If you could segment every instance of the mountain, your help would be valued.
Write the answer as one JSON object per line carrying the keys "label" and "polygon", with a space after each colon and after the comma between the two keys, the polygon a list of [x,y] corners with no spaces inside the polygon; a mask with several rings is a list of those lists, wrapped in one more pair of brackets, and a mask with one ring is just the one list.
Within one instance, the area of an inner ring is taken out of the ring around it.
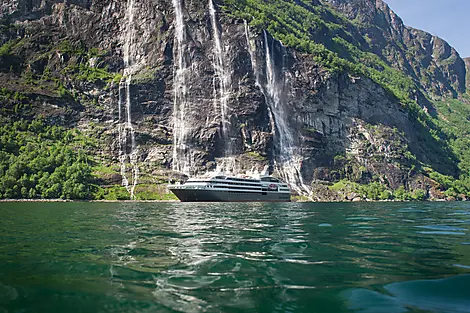
{"label": "mountain", "polygon": [[467,83],[466,86],[467,90],[470,90],[470,58],[465,58],[464,61],[465,61],[467,76],[466,74],[466,79]]}
{"label": "mountain", "polygon": [[456,50],[443,40],[424,31],[405,26],[400,17],[393,12],[383,0],[372,1],[366,0],[330,0],[326,2],[333,6],[356,24],[361,34],[370,40],[370,48],[385,61],[406,74],[418,82],[420,87],[430,96],[436,95],[440,96],[445,95],[455,96],[465,92],[466,72],[465,65]]}
{"label": "mountain", "polygon": [[298,194],[314,199],[337,200],[357,198],[466,198],[467,151],[454,125],[466,130],[467,121],[459,119],[457,124],[448,123],[451,113],[463,117],[468,103],[465,63],[454,49],[441,39],[408,27],[381,0],[277,1],[248,0],[232,1],[133,0],[104,2],[91,0],[55,1],[25,1],[9,0],[0,6],[0,73],[3,128],[1,134],[0,198],[47,197],[112,199],[134,197],[139,199],[166,197],[163,182],[214,169],[239,171],[266,167],[290,183]]}

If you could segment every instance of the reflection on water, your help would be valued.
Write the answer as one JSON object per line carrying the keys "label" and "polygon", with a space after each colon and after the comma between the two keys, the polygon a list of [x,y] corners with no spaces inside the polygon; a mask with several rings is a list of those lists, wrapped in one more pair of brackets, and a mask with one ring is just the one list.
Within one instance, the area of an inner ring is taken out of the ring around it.
{"label": "reflection on water", "polygon": [[275,204],[109,203],[0,203],[0,312],[42,312],[46,311],[89,312],[381,312],[470,312],[470,266],[469,224],[470,204],[412,204],[408,203],[326,204],[290,203]]}

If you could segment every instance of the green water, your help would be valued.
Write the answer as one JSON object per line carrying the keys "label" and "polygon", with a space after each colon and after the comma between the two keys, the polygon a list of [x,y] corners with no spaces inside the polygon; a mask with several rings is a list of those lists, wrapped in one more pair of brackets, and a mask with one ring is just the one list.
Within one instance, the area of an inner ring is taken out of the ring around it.
{"label": "green water", "polygon": [[423,203],[319,204],[297,203],[273,204],[109,203],[0,203],[0,312],[295,312],[359,312],[364,313],[397,312],[470,312],[470,203]]}

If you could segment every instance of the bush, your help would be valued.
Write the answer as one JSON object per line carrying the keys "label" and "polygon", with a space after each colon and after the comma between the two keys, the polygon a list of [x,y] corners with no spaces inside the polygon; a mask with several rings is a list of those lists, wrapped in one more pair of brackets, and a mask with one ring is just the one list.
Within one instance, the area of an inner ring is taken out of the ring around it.
{"label": "bush", "polygon": [[71,199],[92,199],[91,184],[93,180],[91,173],[91,166],[84,150],[80,147],[75,147],[71,145],[76,137],[76,133],[57,126],[49,126],[42,120],[34,120],[30,122],[23,120],[12,123],[4,123],[0,128],[0,193],[2,198],[35,198],[40,197],[48,199],[56,198]]}

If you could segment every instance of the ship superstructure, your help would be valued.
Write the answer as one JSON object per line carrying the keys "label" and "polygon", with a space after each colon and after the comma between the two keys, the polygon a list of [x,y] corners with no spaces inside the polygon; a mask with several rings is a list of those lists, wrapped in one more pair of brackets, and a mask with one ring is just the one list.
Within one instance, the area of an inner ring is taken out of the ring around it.
{"label": "ship superstructure", "polygon": [[213,173],[198,177],[188,179],[184,184],[177,184],[169,185],[168,188],[183,202],[194,202],[198,201],[203,202],[287,202],[291,201],[291,191],[288,185],[277,178],[269,175],[265,172],[259,173],[249,173],[238,175],[226,175],[222,173]]}

